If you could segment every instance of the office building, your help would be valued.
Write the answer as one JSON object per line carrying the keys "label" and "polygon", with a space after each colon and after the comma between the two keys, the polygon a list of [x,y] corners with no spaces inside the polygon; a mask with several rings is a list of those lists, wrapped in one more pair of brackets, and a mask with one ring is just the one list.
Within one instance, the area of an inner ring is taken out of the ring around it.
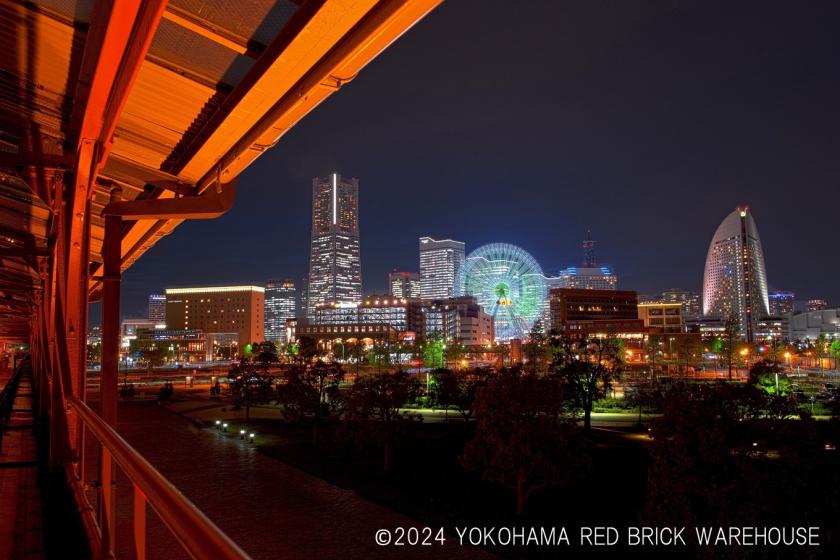
{"label": "office building", "polygon": [[575,289],[615,290],[617,286],[617,276],[609,266],[604,264],[600,265],[596,262],[594,246],[596,242],[591,239],[591,233],[587,231],[587,237],[582,244],[584,255],[582,266],[578,267],[570,267],[560,271],[556,284],[558,288]]}
{"label": "office building", "polygon": [[285,280],[271,280],[266,283],[264,297],[265,319],[264,332],[266,341],[286,343],[286,320],[296,316],[296,292],[294,280]]}
{"label": "office building", "polygon": [[684,308],[682,303],[676,302],[670,303],[661,302],[657,303],[638,303],[638,318],[642,320],[649,333],[660,334],[665,334],[682,333],[686,331],[684,316]]}
{"label": "office building", "polygon": [[143,361],[143,356],[155,355],[157,364],[152,365],[160,365],[172,363],[177,364],[209,361],[213,359],[212,348],[208,348],[206,335],[200,330],[154,329],[139,329],[135,338],[129,342],[129,354],[136,360]]}
{"label": "office building", "polygon": [[312,222],[309,279],[307,290],[307,316],[313,316],[316,306],[330,302],[359,302],[362,298],[362,287],[358,209],[359,183],[357,178],[346,179],[336,173],[323,177],[315,177],[312,182]]}
{"label": "office building", "polygon": [[437,299],[454,297],[457,293],[457,281],[465,260],[465,243],[449,239],[437,240],[422,236],[419,240],[419,264],[421,280],[421,298],[426,299]]}
{"label": "office building", "polygon": [[148,320],[165,329],[166,315],[166,296],[162,294],[151,294],[148,298]]}
{"label": "office building", "polygon": [[[662,292],[659,301],[667,303],[680,303],[683,308],[683,316],[685,320],[692,320],[697,319],[702,316],[702,295],[698,292],[673,288]],[[640,303],[645,303],[650,301],[646,300],[643,301],[640,295]]]}
{"label": "office building", "polygon": [[637,294],[633,291],[555,288],[550,291],[551,328],[570,337],[577,338],[592,336],[613,336],[621,338],[643,340],[646,332],[643,320],[639,318]]}
{"label": "office building", "polygon": [[[336,302],[319,305],[316,309],[315,319],[310,324],[347,327],[354,325],[387,324],[397,332],[406,334],[409,338],[413,339],[418,335],[422,335],[424,329],[421,305],[420,301],[416,299],[398,298],[387,295],[371,295],[358,304]],[[352,329],[340,328],[337,333],[360,331]]]}
{"label": "office building", "polygon": [[703,312],[705,316],[712,316],[724,319],[733,316],[737,319],[741,337],[750,342],[754,339],[754,328],[757,321],[769,316],[769,301],[764,257],[756,223],[748,207],[739,207],[725,218],[717,229],[709,246],[704,273],[703,302]]}
{"label": "office building", "polygon": [[228,286],[181,288],[166,288],[167,310],[166,317],[167,327],[172,330],[200,330],[206,333],[237,333],[239,347],[254,342],[261,342],[265,340],[264,327],[264,287],[242,285],[240,286]]}
{"label": "office building", "polygon": [[768,294],[769,308],[769,312],[771,316],[783,317],[792,314],[795,308],[795,295],[793,292],[777,290]]}
{"label": "office building", "polygon": [[810,312],[827,310],[829,306],[827,300],[821,299],[812,299],[807,301],[807,311]]}
{"label": "office building", "polygon": [[390,273],[388,277],[389,293],[392,297],[403,298],[421,298],[421,283],[420,274],[416,272],[399,272],[395,271]]}

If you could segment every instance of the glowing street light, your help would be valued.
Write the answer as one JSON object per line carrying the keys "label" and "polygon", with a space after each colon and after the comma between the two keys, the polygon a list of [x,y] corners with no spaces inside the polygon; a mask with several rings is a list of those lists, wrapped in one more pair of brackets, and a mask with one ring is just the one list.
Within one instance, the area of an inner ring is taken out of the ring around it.
{"label": "glowing street light", "polygon": [[249,439],[250,443],[254,443],[254,441],[255,433],[250,433],[249,435]]}
{"label": "glowing street light", "polygon": [[242,429],[240,431],[240,439],[244,439],[245,438],[246,430]]}

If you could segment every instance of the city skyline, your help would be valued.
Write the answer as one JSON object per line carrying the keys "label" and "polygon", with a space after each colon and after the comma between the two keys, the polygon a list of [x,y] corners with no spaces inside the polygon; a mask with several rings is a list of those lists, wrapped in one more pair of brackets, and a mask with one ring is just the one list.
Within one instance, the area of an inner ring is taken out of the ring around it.
{"label": "city skyline", "polygon": [[[792,290],[800,299],[840,300],[828,228],[840,198],[834,179],[839,172],[833,131],[840,127],[840,116],[832,108],[840,83],[829,58],[838,41],[824,12],[785,10],[757,21],[747,6],[727,7],[728,18],[717,18],[715,3],[683,4],[666,18],[652,8],[534,5],[539,17],[525,20],[491,1],[478,10],[468,1],[442,5],[336,96],[286,136],[282,148],[269,151],[239,178],[243,197],[218,221],[184,223],[126,272],[123,285],[125,314],[140,315],[149,290],[172,285],[251,282],[277,277],[302,277],[307,273],[310,177],[335,170],[363,179],[360,211],[365,292],[386,292],[388,271],[416,269],[416,237],[455,238],[473,248],[496,240],[526,248],[550,274],[579,262],[579,239],[591,227],[599,242],[599,257],[619,271],[621,287],[654,294],[673,287],[700,291],[709,233],[734,206],[748,205],[760,216],[771,289]],[[216,250],[199,266],[185,258],[194,238],[209,239]],[[490,91],[483,90],[471,76],[490,75],[500,62],[513,70]],[[561,51],[556,72],[544,73],[529,52]],[[535,79],[532,101],[513,112],[504,109]],[[501,42],[488,29],[509,28],[517,42]],[[407,72],[429,80],[396,83],[390,78]],[[428,57],[432,44],[447,44],[447,57]],[[826,263],[820,275],[797,261]],[[470,21],[471,42],[465,44],[460,21]],[[807,186],[808,197],[788,194]],[[668,103],[660,103],[656,91],[667,92]],[[538,27],[524,34],[526,22]],[[362,140],[353,133],[365,129]]]}
{"label": "city skyline", "polygon": [[[669,287],[659,290],[647,291],[634,286],[628,286],[621,282],[617,283],[620,289],[637,291],[640,295],[648,293],[660,293],[664,296],[661,300],[666,301],[664,294],[671,290],[679,290],[696,293],[702,295],[703,289],[703,277],[701,273],[695,285],[676,287],[667,282],[660,284]],[[385,279],[381,282],[367,278],[367,285],[363,289],[361,296],[355,301],[360,301],[365,297],[377,294],[389,293],[391,286],[391,275],[398,274],[393,270],[385,272]],[[209,284],[206,282],[194,282],[190,283],[166,283],[161,287],[145,292],[144,298],[149,298],[154,293],[162,291],[168,288],[183,288]],[[812,301],[820,301],[827,302],[829,307],[837,306],[830,299],[810,297],[812,298],[796,298],[793,303],[798,311],[810,310],[806,304]],[[544,274],[547,280],[557,284],[569,270],[575,269],[575,266],[558,269],[555,276],[552,268],[543,268]],[[234,277],[239,279],[228,283],[246,283],[265,285],[272,282],[271,278],[265,279],[255,279],[251,277]],[[586,233],[587,237],[583,242],[584,252],[584,260],[588,257],[591,246],[587,250],[587,244],[594,244],[594,240],[588,239],[591,234],[588,229]],[[768,278],[766,282],[769,292],[788,292],[788,290],[780,289]],[[616,289],[615,273],[611,267],[604,274],[612,275],[612,287],[606,289]],[[141,314],[127,310],[121,314],[125,317],[130,317]],[[576,262],[571,255],[567,262],[572,263]],[[365,262],[362,258],[361,267],[363,271]],[[597,267],[603,270],[603,265],[598,263]],[[578,253],[580,253],[580,241],[578,240]],[[799,290],[795,290],[794,293],[799,294]],[[402,254],[402,261],[406,260]],[[418,271],[421,267],[415,266]],[[737,214],[737,210],[731,214]],[[708,246],[706,256],[708,258]],[[377,285],[373,288],[368,286]],[[467,247],[467,252],[471,251]]]}

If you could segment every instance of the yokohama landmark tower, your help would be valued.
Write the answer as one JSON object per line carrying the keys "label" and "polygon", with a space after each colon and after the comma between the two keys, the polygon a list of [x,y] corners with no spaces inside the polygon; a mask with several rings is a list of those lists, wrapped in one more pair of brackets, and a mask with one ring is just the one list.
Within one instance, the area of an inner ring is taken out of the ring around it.
{"label": "yokohama landmark tower", "polygon": [[312,231],[307,306],[307,315],[312,317],[316,306],[323,303],[342,302],[358,303],[362,297],[358,208],[358,178],[345,179],[336,172],[325,177],[315,177],[312,184]]}

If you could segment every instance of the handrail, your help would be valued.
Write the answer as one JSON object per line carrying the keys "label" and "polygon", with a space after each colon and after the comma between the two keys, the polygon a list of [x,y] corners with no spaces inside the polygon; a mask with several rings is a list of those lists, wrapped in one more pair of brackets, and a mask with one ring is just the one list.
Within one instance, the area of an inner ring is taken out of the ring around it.
{"label": "handrail", "polygon": [[111,455],[126,475],[144,495],[149,504],[187,552],[197,560],[248,560],[250,557],[173,485],[96,413],[75,395],[67,395],[66,399],[101,444],[110,451]]}

